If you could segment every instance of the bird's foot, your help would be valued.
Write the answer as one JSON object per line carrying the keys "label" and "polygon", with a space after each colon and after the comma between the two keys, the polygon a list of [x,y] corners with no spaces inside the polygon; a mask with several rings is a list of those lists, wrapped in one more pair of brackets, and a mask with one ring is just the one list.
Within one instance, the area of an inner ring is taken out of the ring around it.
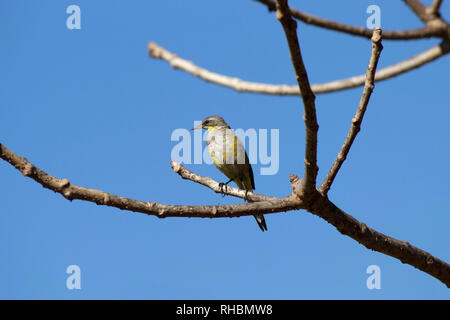
{"label": "bird's foot", "polygon": [[225,192],[227,192],[227,185],[233,180],[231,179],[225,183],[219,183],[219,187],[221,194],[222,192],[222,197],[225,197],[226,194],[224,192],[224,185],[225,187]]}
{"label": "bird's foot", "polygon": [[219,187],[221,194],[222,192],[222,197],[225,197],[226,194],[224,192],[224,186],[226,191],[227,189],[227,184],[225,183],[219,183]]}

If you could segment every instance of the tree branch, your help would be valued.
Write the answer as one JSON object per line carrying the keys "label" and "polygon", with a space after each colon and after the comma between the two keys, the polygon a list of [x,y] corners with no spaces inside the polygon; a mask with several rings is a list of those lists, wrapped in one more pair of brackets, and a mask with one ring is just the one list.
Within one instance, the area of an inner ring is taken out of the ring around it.
{"label": "tree branch", "polygon": [[217,193],[228,195],[241,198],[246,200],[257,201],[274,201],[280,199],[276,197],[272,197],[254,193],[250,191],[243,190],[238,188],[227,186],[221,188],[220,183],[219,183],[208,177],[203,177],[196,174],[190,171],[183,166],[179,162],[172,161],[171,166],[175,173],[179,174],[183,178],[198,183],[211,189]]}
{"label": "tree branch", "polygon": [[416,0],[403,0],[408,7],[416,14],[422,22],[427,23],[429,19],[429,16],[426,11],[426,8],[420,1]]}
{"label": "tree branch", "polygon": [[[226,217],[235,217],[260,213],[271,213],[301,209],[305,209],[330,223],[341,233],[354,239],[368,248],[391,256],[411,265],[435,277],[450,287],[450,266],[443,261],[422,250],[410,245],[406,242],[397,240],[380,233],[368,227],[337,207],[324,196],[316,191],[310,195],[311,199],[307,208],[302,200],[296,196],[303,187],[302,180],[292,174],[290,178],[291,184],[294,191],[290,196],[274,200],[246,203],[234,205],[201,206],[164,205],[153,202],[138,201],[114,195],[98,190],[83,188],[70,183],[67,179],[58,179],[44,172],[32,164],[26,159],[15,154],[0,143],[0,158],[8,162],[24,175],[34,180],[46,188],[61,194],[68,200],[78,199],[125,210],[144,213],[162,218],[167,217],[207,217],[211,218]],[[217,183],[184,170],[182,166],[178,169],[174,163],[174,170],[184,178],[207,185],[211,184],[213,191]],[[235,196],[241,195],[230,186],[227,194]],[[259,195],[249,193],[253,200]]]}
{"label": "tree branch", "polygon": [[363,223],[357,220],[340,209],[327,199],[327,197],[321,195],[317,192],[317,197],[308,211],[324,219],[336,227],[340,233],[352,238],[363,245],[367,248],[393,257],[418,269],[438,279],[450,289],[450,266],[449,264],[414,246],[405,241],[400,241],[370,228]]}
{"label": "tree branch", "polygon": [[381,29],[375,29],[372,38],[372,49],[369,64],[366,73],[366,77],[364,89],[361,97],[360,102],[345,141],[339,152],[337,157],[323,182],[318,190],[324,195],[327,194],[337,174],[346,158],[349,151],[356,136],[360,130],[360,128],[369,100],[374,87],[374,79],[379,58],[383,47],[381,41]]}
{"label": "tree branch", "polygon": [[306,193],[310,192],[316,188],[316,178],[318,170],[317,161],[317,132],[319,127],[316,119],[315,96],[311,89],[306,69],[304,65],[298,40],[297,33],[297,23],[291,18],[287,0],[277,0],[277,7],[276,16],[283,27],[288,45],[291,59],[300,91],[302,93],[302,97],[304,108],[305,136],[305,166],[304,185]]}
{"label": "tree branch", "polygon": [[[160,218],[171,217],[207,217],[211,218],[226,217],[236,217],[263,213],[265,214],[304,208],[303,202],[291,195],[283,198],[278,198],[265,201],[227,205],[205,206],[169,205],[161,204],[154,202],[140,201],[122,197],[98,190],[81,187],[71,183],[66,179],[59,179],[48,174],[38,168],[32,164],[26,159],[17,155],[0,143],[0,157],[12,165],[24,175],[36,181],[44,187],[62,195],[67,199],[71,201],[77,199],[117,208],[122,210],[126,210],[143,213],[150,215],[154,215]],[[252,193],[251,196],[256,198],[258,195]]]}
{"label": "tree branch", "polygon": [[[308,14],[292,8],[290,8],[290,12],[293,17],[307,24],[310,24],[330,30],[345,33],[356,36],[364,37],[370,39],[372,35],[372,30],[361,27],[354,26],[325,19]],[[399,31],[383,31],[383,39],[388,40],[410,40],[437,37],[449,37],[449,31],[448,26],[446,27],[442,25],[436,26],[427,25],[426,27],[411,30]],[[276,2],[272,0],[253,0],[266,5],[269,11],[276,11]]]}
{"label": "tree branch", "polygon": [[442,0],[434,0],[432,4],[427,8],[427,11],[432,15],[438,15],[442,2]]}
{"label": "tree branch", "polygon": [[[153,42],[148,45],[150,57],[161,59],[169,63],[173,68],[181,70],[208,82],[227,87],[235,90],[239,92],[245,92],[274,95],[300,95],[300,90],[298,85],[281,85],[250,82],[234,77],[230,77],[213,72],[197,66],[190,61],[185,60],[179,57]],[[450,51],[450,40],[446,40],[439,44],[411,58],[385,68],[378,70],[375,76],[375,82],[386,80],[419,67],[435,60],[449,53]],[[365,74],[344,79],[318,84],[311,85],[311,88],[315,94],[320,94],[344,90],[360,86],[365,83]]]}

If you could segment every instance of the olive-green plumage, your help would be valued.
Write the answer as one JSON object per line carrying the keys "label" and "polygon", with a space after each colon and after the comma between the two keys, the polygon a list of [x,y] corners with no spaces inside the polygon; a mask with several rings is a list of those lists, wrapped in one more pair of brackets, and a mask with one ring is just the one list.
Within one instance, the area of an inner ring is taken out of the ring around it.
{"label": "olive-green plumage", "polygon": [[[207,118],[202,121],[201,125],[193,129],[206,129],[208,132],[206,143],[211,156],[216,167],[231,180],[235,182],[240,189],[251,191],[255,189],[254,177],[251,165],[244,147],[242,143],[227,124],[222,117],[214,115]],[[263,215],[253,215],[262,231],[267,230],[266,222]]]}

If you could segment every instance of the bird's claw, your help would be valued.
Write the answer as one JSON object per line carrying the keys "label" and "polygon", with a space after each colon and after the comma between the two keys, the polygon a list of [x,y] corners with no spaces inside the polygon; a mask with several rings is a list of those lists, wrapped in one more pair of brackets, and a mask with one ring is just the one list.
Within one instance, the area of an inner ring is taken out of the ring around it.
{"label": "bird's claw", "polygon": [[227,185],[232,181],[234,180],[231,179],[225,183],[219,183],[220,192],[222,193],[222,197],[223,197],[227,194],[225,194],[223,188],[225,185],[225,192],[227,192]]}
{"label": "bird's claw", "polygon": [[225,183],[219,183],[219,187],[221,194],[222,192],[222,197],[225,197],[224,191],[224,187],[225,185],[225,190],[227,190],[227,184]]}

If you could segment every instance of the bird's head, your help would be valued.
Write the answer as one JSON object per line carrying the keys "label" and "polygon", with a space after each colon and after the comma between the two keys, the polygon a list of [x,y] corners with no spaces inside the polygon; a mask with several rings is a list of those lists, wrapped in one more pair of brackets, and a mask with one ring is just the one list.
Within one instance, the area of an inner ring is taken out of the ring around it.
{"label": "bird's head", "polygon": [[210,130],[208,129],[226,128],[230,128],[223,118],[219,116],[215,115],[205,118],[199,126],[192,128],[192,130],[199,129],[205,129]]}

